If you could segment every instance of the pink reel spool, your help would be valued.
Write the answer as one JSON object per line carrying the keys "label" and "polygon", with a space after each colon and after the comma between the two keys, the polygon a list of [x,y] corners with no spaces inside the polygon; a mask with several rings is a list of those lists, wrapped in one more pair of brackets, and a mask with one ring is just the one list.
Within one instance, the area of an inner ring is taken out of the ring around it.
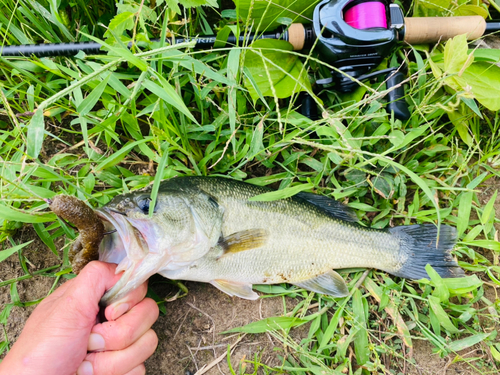
{"label": "pink reel spool", "polygon": [[344,21],[352,27],[358,29],[383,28],[387,29],[387,25],[386,8],[384,3],[379,1],[371,1],[370,0],[363,2],[359,2],[355,1],[356,4],[351,6],[348,5],[348,9],[344,11]]}

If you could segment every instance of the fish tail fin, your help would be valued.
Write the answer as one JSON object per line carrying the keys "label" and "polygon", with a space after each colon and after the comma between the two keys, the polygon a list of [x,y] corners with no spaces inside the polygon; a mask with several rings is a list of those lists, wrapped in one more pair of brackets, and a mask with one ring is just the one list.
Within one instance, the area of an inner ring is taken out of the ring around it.
{"label": "fish tail fin", "polygon": [[458,265],[455,259],[450,253],[456,243],[457,233],[455,228],[447,225],[441,225],[438,238],[438,228],[431,224],[424,224],[422,225],[413,225],[390,228],[389,231],[392,235],[400,239],[400,252],[399,256],[403,263],[399,269],[395,271],[387,271],[394,275],[406,278],[413,279],[430,278],[425,269],[427,264],[430,264],[435,271],[443,278],[451,278],[464,276],[464,271]]}

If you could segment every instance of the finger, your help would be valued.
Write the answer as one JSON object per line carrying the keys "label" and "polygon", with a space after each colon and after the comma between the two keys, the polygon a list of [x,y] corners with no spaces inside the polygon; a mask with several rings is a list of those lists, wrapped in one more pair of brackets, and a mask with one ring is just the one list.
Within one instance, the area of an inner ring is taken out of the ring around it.
{"label": "finger", "polygon": [[95,325],[92,330],[89,340],[88,351],[117,350],[121,350],[126,348],[131,345],[147,332],[158,318],[159,312],[158,306],[154,300],[147,298],[135,306],[129,311],[118,319],[114,321],[110,321]]}
{"label": "finger", "polygon": [[80,366],[77,372],[78,375],[85,375],[89,374],[96,375],[119,375],[126,374],[133,370],[141,364],[154,353],[158,343],[157,337],[154,331],[150,329],[134,343],[126,349],[116,351],[96,352],[88,354],[85,360]]}
{"label": "finger", "polygon": [[144,364],[141,364],[125,375],[145,375],[146,373],[146,369]]}
{"label": "finger", "polygon": [[133,307],[143,300],[146,295],[147,291],[147,281],[137,288],[133,290],[120,300],[112,304],[105,309],[105,316],[108,321],[116,320],[117,319],[128,311]]}
{"label": "finger", "polygon": [[106,291],[112,287],[118,281],[122,274],[115,275],[116,264],[107,263],[96,261],[92,261],[85,266],[67,290],[68,293],[82,297],[91,301],[93,305],[99,302],[99,301]]}

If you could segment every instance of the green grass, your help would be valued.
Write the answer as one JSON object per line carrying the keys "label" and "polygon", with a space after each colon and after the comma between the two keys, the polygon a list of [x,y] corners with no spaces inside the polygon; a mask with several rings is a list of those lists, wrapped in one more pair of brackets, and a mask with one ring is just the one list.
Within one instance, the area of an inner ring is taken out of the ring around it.
{"label": "green grass", "polygon": [[[2,308],[0,324],[5,324],[13,305],[26,306],[39,301],[20,301],[16,288],[17,282],[38,273],[52,278],[71,277],[67,249],[76,232],[49,212],[45,199],[60,193],[69,193],[100,207],[116,195],[180,175],[222,175],[280,189],[282,195],[305,189],[340,200],[355,209],[362,223],[379,228],[395,225],[442,222],[457,227],[460,236],[455,253],[468,277],[446,281],[434,274],[430,281],[413,283],[376,271],[342,270],[352,294],[340,300],[307,292],[288,285],[256,287],[267,295],[297,298],[292,314],[241,328],[248,333],[267,331],[285,345],[280,368],[267,368],[257,357],[244,368],[233,368],[234,373],[252,373],[254,367],[265,373],[319,374],[328,373],[388,373],[383,360],[389,358],[401,369],[415,366],[408,357],[416,340],[427,340],[438,354],[452,358],[482,373],[498,373],[496,360],[500,362],[500,346],[496,337],[499,300],[484,292],[500,285],[495,205],[500,149],[498,113],[469,98],[453,79],[459,73],[450,67],[443,44],[432,50],[421,48],[408,55],[409,76],[406,96],[413,116],[408,122],[396,121],[384,111],[385,86],[371,82],[351,94],[340,94],[331,89],[319,93],[321,119],[313,122],[297,113],[298,93],[283,100],[269,81],[272,74],[281,74],[297,88],[307,88],[306,81],[277,65],[274,53],[297,56],[307,64],[293,63],[312,80],[331,67],[313,54],[278,51],[274,48],[253,53],[245,46],[198,51],[183,45],[172,47],[159,42],[128,52],[119,36],[123,33],[140,41],[174,32],[182,36],[222,30],[235,21],[205,7],[203,12],[186,9],[180,16],[163,5],[123,3],[119,11],[132,14],[110,22],[117,13],[114,2],[59,2],[36,2],[5,0],[0,4],[0,36],[3,45],[42,42],[61,42],[102,38],[110,45],[108,55],[67,58],[0,58],[0,218],[1,261],[17,253],[26,276],[1,282],[4,291],[10,287],[11,303]],[[60,261],[58,266],[30,273],[16,231],[28,224]],[[486,358],[462,358],[458,353],[480,342]],[[261,61],[265,79],[255,88],[258,78],[244,60]],[[400,48],[384,62],[385,66],[398,64],[410,48]],[[289,332],[301,324],[308,324],[308,336],[298,341]],[[434,13],[435,9],[416,2],[413,10]],[[451,44],[447,47],[456,59],[464,52]],[[66,242],[62,256],[55,243],[61,236]],[[252,22],[239,23],[239,32],[245,33]],[[0,353],[11,345],[6,338],[0,345]],[[308,307],[317,303],[319,312],[308,313]],[[185,27],[180,21],[189,15],[190,21]],[[111,26],[108,34],[102,24]],[[444,74],[436,74],[436,65]]]}

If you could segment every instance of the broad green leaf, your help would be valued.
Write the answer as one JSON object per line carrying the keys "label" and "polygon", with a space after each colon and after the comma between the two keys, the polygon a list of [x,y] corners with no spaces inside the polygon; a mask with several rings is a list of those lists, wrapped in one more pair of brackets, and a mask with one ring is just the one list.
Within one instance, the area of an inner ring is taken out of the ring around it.
{"label": "broad green leaf", "polygon": [[28,245],[34,241],[32,240],[23,244],[18,245],[8,249],[0,251],[0,262],[4,261],[6,259],[15,253]]}
{"label": "broad green leaf", "polygon": [[424,267],[429,276],[435,288],[432,294],[437,298],[438,298],[441,303],[449,299],[449,291],[445,284],[444,285],[443,278],[428,264]]}
{"label": "broad green leaf", "polygon": [[492,355],[495,360],[495,361],[500,362],[500,352],[493,346],[491,346],[489,347]]}
{"label": "broad green leaf", "polygon": [[114,35],[121,36],[125,30],[130,30],[134,27],[134,23],[135,13],[128,11],[117,14],[109,23],[108,29],[104,35],[106,38],[110,38],[114,39],[113,34],[109,31],[114,31]]}
{"label": "broad green leaf", "polygon": [[431,70],[433,74],[436,79],[440,79],[442,77],[443,73],[439,65],[430,58],[427,59],[427,60],[431,68]]}
{"label": "broad green leaf", "polygon": [[180,9],[179,4],[186,8],[189,8],[201,6],[209,6],[213,7],[218,8],[218,4],[217,0],[165,0],[166,3],[168,7],[178,14],[182,14]]}
{"label": "broad green leaf", "polygon": [[[107,49],[113,52],[114,55],[122,58],[134,65],[142,71],[146,71],[148,68],[148,64],[143,60],[139,57],[134,55],[126,46],[120,44],[118,45],[112,45],[91,35],[85,33],[80,31],[81,34],[94,41],[100,44]],[[115,35],[113,30],[108,30],[114,35]]]}
{"label": "broad green leaf", "polygon": [[[450,7],[451,0],[427,0],[423,6],[428,9],[434,9],[440,11],[447,9]],[[414,16],[420,16],[420,14],[416,15]]]}
{"label": "broad green leaf", "polygon": [[491,332],[487,333],[478,333],[463,339],[454,341],[449,344],[448,343],[448,347],[451,351],[456,352],[466,349],[474,345],[483,341],[491,335]]}
{"label": "broad green leaf", "polygon": [[358,329],[355,335],[354,342],[354,347],[356,356],[356,360],[359,365],[363,365],[369,360],[370,354],[368,347],[368,334],[366,326],[366,318],[364,304],[366,304],[366,299],[362,295],[359,289],[356,289],[352,297],[353,299],[353,309],[354,323],[353,321],[354,328]]}
{"label": "broad green leaf", "polygon": [[403,143],[404,138],[404,134],[399,130],[393,130],[389,135],[389,140],[394,146],[394,148],[396,148],[402,143]]}
{"label": "broad green leaf", "polygon": [[479,234],[483,230],[483,226],[481,225],[477,225],[471,229],[466,235],[463,239],[463,242],[466,243],[473,241]]}
{"label": "broad green leaf", "polygon": [[290,290],[283,287],[284,286],[278,285],[274,285],[264,284],[262,285],[253,285],[252,289],[268,294],[275,294],[290,293]]}
{"label": "broad green leaf", "polygon": [[53,240],[49,233],[45,227],[42,223],[32,223],[33,227],[40,238],[54,254],[58,257],[59,255],[56,248]]}
{"label": "broad green leaf", "polygon": [[151,191],[151,202],[149,208],[149,217],[151,218],[154,212],[155,207],[160,183],[162,182],[163,172],[167,164],[169,155],[169,144],[165,142],[162,145],[162,155],[159,163],[157,169],[157,171]]}
{"label": "broad green leaf", "polygon": [[477,5],[468,4],[465,4],[461,5],[454,11],[453,16],[470,16],[479,15],[485,18],[488,16],[488,10],[484,8]]}
{"label": "broad green leaf", "polygon": [[37,109],[28,125],[27,140],[27,152],[29,156],[35,159],[38,158],[40,152],[42,147],[44,136],[45,131],[44,124],[44,120],[43,109]]}
{"label": "broad green leaf", "polygon": [[263,333],[272,330],[278,330],[287,329],[298,326],[308,322],[310,320],[295,318],[297,317],[271,317],[259,321],[253,322],[247,325],[240,327],[234,328],[222,333],[232,333],[236,332],[251,333]]}
{"label": "broad green leaf", "polygon": [[162,57],[171,61],[178,63],[185,68],[191,70],[197,74],[202,75],[218,83],[221,83],[227,85],[234,85],[238,84],[234,81],[230,81],[223,75],[216,71],[210,66],[199,60],[194,58],[187,54],[179,54],[179,52],[174,50],[169,51],[162,52]]}
{"label": "broad green leaf", "polygon": [[286,18],[290,19],[292,23],[310,23],[312,19],[314,9],[319,0],[314,0],[308,3],[300,0],[275,0],[271,1],[239,0],[233,0],[237,8],[237,12],[245,23],[249,18],[254,27],[258,27],[257,31],[268,29],[271,30],[281,25],[280,21]]}
{"label": "broad green leaf", "polygon": [[480,287],[483,283],[475,274],[473,275],[456,278],[451,278],[441,279],[451,293],[455,295],[460,295],[471,292],[471,291],[475,290]]}
{"label": "broad green leaf", "polygon": [[460,238],[467,228],[468,226],[472,203],[473,194],[472,190],[467,192],[463,192],[458,198],[459,202],[457,222],[457,238]]}
{"label": "broad green leaf", "polygon": [[444,55],[444,68],[445,72],[449,75],[456,74],[468,67],[473,62],[473,55],[469,59],[468,50],[468,46],[466,36],[466,34],[461,34],[448,41],[445,46]]}
{"label": "broad green leaf", "polygon": [[[20,298],[19,295],[17,288],[17,282],[15,282],[10,285],[10,290],[11,302],[18,306],[21,304]],[[25,269],[25,273],[27,271],[26,267]]]}
{"label": "broad green leaf", "polygon": [[250,72],[253,82],[246,77],[245,82],[245,86],[248,90],[253,100],[256,101],[260,95],[254,88],[255,84],[259,89],[262,96],[275,96],[278,98],[286,98],[297,92],[304,91],[311,91],[311,86],[306,71],[297,56],[286,51],[292,51],[293,47],[287,42],[280,40],[263,39],[255,41],[252,45],[252,49],[246,52],[244,61],[245,67]]}
{"label": "broad green leaf", "polygon": [[465,242],[466,238],[465,237],[463,244],[470,246],[475,246],[484,248],[495,251],[500,252],[500,242],[492,240],[477,240]]}
{"label": "broad green leaf", "polygon": [[56,220],[56,215],[52,213],[35,214],[31,214],[15,210],[11,208],[0,203],[0,218],[6,220],[21,222],[28,223],[40,223],[54,221]]}
{"label": "broad green leaf", "polygon": [[250,148],[250,152],[248,158],[251,159],[261,152],[264,148],[263,142],[264,124],[264,118],[262,118],[257,125],[253,133]]}
{"label": "broad green leaf", "polygon": [[428,125],[422,125],[415,129],[410,129],[405,136],[401,138],[402,133],[397,130],[391,132],[389,136],[390,140],[394,147],[389,150],[392,152],[405,147],[409,144],[415,139],[420,137],[428,129]]}
{"label": "broad green leaf", "polygon": [[186,106],[182,99],[172,86],[164,79],[159,77],[162,86],[160,86],[148,79],[143,80],[143,86],[161,99],[170,104],[187,116],[190,119],[194,122],[197,123],[196,119],[193,116],[189,110]]}
{"label": "broad green leaf", "polygon": [[476,62],[467,68],[464,72],[461,77],[455,77],[456,81],[460,83],[464,89],[470,87],[470,93],[483,105],[491,111],[496,111],[500,110],[500,68],[494,64],[492,64],[485,62]]}
{"label": "broad green leaf", "polygon": [[463,113],[462,108],[459,107],[459,109],[448,113],[449,118],[457,130],[459,134],[461,139],[471,148],[474,144],[474,140],[471,135],[469,131],[469,124],[468,120],[469,120],[467,115]]}
{"label": "broad green leaf", "polygon": [[[240,58],[241,50],[236,48],[230,49],[227,59],[227,76],[228,80],[232,82],[236,82],[237,80],[239,69],[239,62]],[[229,87],[228,96],[228,112],[231,134],[234,134],[236,127],[237,97],[237,88],[233,85]],[[232,136],[231,140],[233,148],[233,152],[236,153],[236,138]]]}
{"label": "broad green leaf", "polygon": [[478,62],[482,61],[485,62],[489,62],[496,63],[500,62],[500,49],[475,48],[475,49],[471,51],[474,55],[474,61]]}
{"label": "broad green leaf", "polygon": [[302,184],[291,187],[284,188],[284,189],[262,194],[249,198],[249,201],[271,201],[283,199],[290,197],[302,191],[311,189],[315,186],[311,183]]}
{"label": "broad green leaf", "polygon": [[34,86],[32,85],[30,85],[26,93],[27,94],[28,108],[30,111],[34,111],[35,105],[34,90]]}
{"label": "broad green leaf", "polygon": [[452,333],[458,333],[459,331],[453,324],[449,318],[447,313],[444,311],[438,298],[433,296],[428,297],[430,307],[438,319],[441,326],[449,332]]}
{"label": "broad green leaf", "polygon": [[319,353],[329,344],[332,338],[338,327],[339,321],[343,314],[345,305],[349,299],[345,299],[342,305],[337,309],[335,313],[331,319],[329,324],[327,328],[324,332],[323,336],[317,351]]}
{"label": "broad green leaf", "polygon": [[96,104],[101,98],[101,96],[104,91],[106,87],[111,74],[108,74],[105,79],[100,82],[90,93],[77,107],[77,112],[79,112],[80,116],[84,116],[89,113]]}
{"label": "broad green leaf", "polygon": [[483,182],[484,179],[488,176],[488,172],[483,172],[483,173],[473,179],[466,187],[468,189],[475,189],[479,184]]}
{"label": "broad green leaf", "polygon": [[474,99],[462,96],[460,96],[460,100],[476,114],[479,118],[483,119],[482,113],[481,113],[475,100]]}
{"label": "broad green leaf", "polygon": [[95,167],[95,171],[99,171],[113,166],[120,162],[126,156],[127,156],[131,149],[132,149],[140,144],[152,141],[154,137],[146,137],[144,139],[129,143],[124,146],[117,152],[108,157],[102,158],[104,159],[100,164]]}
{"label": "broad green leaf", "polygon": [[225,46],[229,36],[231,34],[232,30],[230,26],[226,25],[220,30],[219,30],[217,34],[215,43],[213,48],[221,48]]}
{"label": "broad green leaf", "polygon": [[364,203],[358,202],[351,202],[347,204],[349,205],[348,206],[352,208],[367,212],[376,212],[380,211],[380,210],[374,207]]}
{"label": "broad green leaf", "polygon": [[481,222],[484,226],[485,228],[485,232],[488,233],[490,232],[493,226],[493,223],[495,219],[495,215],[494,206],[496,199],[498,191],[496,190],[484,208],[483,212],[481,216]]}
{"label": "broad green leaf", "polygon": [[11,311],[14,306],[13,302],[5,305],[1,313],[0,314],[0,324],[6,324],[9,317]]}

